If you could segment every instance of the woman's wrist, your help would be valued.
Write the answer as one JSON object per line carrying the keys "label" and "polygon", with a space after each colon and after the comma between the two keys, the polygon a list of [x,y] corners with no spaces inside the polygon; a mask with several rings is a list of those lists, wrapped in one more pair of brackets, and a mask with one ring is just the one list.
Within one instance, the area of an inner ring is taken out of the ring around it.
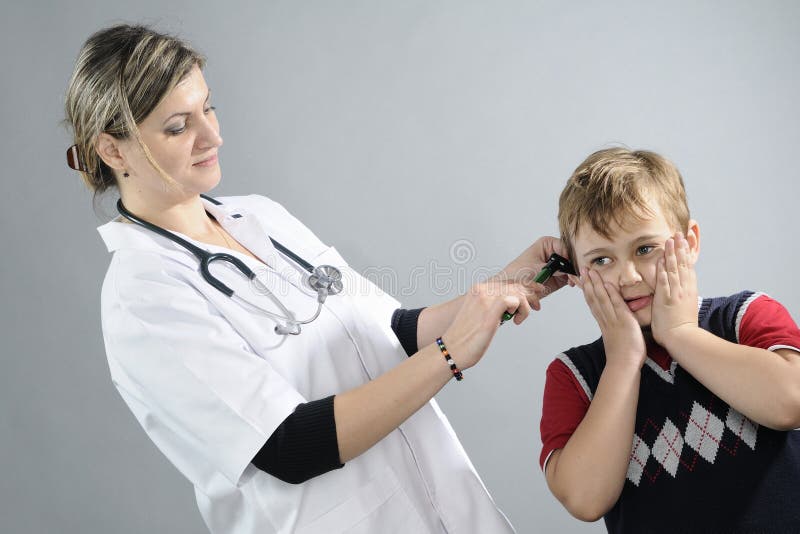
{"label": "woman's wrist", "polygon": [[417,338],[418,346],[422,347],[435,342],[436,337],[440,336],[452,325],[453,321],[460,310],[465,299],[462,295],[451,300],[438,304],[426,307],[421,312],[417,320]]}
{"label": "woman's wrist", "polygon": [[445,360],[454,377],[457,381],[461,381],[463,379],[463,375],[461,371],[455,361],[450,354],[444,341],[441,337],[437,337],[436,342],[437,346]]}

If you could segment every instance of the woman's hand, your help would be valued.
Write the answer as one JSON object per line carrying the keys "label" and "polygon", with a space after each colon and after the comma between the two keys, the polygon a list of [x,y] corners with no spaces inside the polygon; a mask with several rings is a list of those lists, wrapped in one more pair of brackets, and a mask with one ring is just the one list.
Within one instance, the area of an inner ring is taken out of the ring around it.
{"label": "woman's hand", "polygon": [[474,285],[464,296],[463,302],[453,321],[442,337],[453,359],[461,370],[468,369],[477,363],[484,354],[497,330],[504,312],[515,313],[514,322],[519,325],[530,315],[532,301],[535,309],[538,309],[538,297],[537,292],[542,293],[543,285],[534,283],[527,284],[490,279],[492,280]]}
{"label": "woman's hand", "polygon": [[560,239],[550,236],[543,236],[538,239],[500,272],[491,279],[496,280],[517,282],[529,287],[537,285],[544,290],[534,293],[538,305],[538,297],[543,297],[555,291],[568,284],[572,285],[564,273],[558,272],[548,279],[543,286],[535,283],[533,279],[547,262],[551,254],[556,253],[566,258],[566,251]]}
{"label": "woman's hand", "polygon": [[[498,288],[504,285],[516,284],[524,290],[528,307],[538,311],[540,307],[540,298],[568,284],[573,285],[563,273],[557,273],[543,284],[536,283],[534,279],[553,253],[566,254],[560,240],[554,237],[545,236],[540,238],[501,271],[487,280],[488,284],[498,284]],[[423,347],[433,343],[434,339],[450,328],[462,307],[468,295],[463,295],[455,299],[425,308],[419,316],[417,331],[417,346]],[[521,317],[514,316],[514,323],[520,324],[527,313]],[[474,291],[480,284],[472,287],[468,294]],[[499,322],[503,312],[497,318]]]}

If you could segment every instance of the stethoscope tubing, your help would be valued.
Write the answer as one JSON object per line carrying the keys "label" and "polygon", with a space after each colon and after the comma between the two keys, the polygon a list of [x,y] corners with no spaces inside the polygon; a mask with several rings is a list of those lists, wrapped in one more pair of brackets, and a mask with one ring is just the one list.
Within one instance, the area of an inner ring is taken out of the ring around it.
{"label": "stethoscope tubing", "polygon": [[236,266],[238,270],[250,280],[254,279],[256,275],[243,261],[228,253],[212,253],[202,249],[173,233],[136,216],[125,208],[120,198],[117,202],[117,207],[120,214],[138,224],[180,245],[188,250],[198,259],[202,276],[207,282],[227,296],[231,298],[235,292],[210,273],[209,266],[212,261],[217,260],[229,262]]}
{"label": "stethoscope tubing", "polygon": [[[267,316],[279,324],[275,328],[276,333],[283,335],[291,334],[297,336],[300,332],[300,325],[311,323],[320,315],[323,304],[329,294],[336,294],[341,291],[341,272],[334,267],[324,265],[315,269],[311,264],[271,237],[269,238],[277,250],[311,274],[310,284],[317,292],[317,309],[312,317],[299,321],[295,319],[294,314],[283,305],[266,286],[262,288],[274,296],[274,301],[281,309],[285,316],[266,310],[254,304],[235,292],[211,274],[209,267],[211,262],[218,260],[232,264],[250,281],[256,280],[256,273],[239,258],[224,252],[212,253],[197,246],[169,231],[138,217],[128,210],[119,198],[117,205],[120,215],[143,227],[156,233],[185,248],[197,258],[201,275],[205,281],[227,296],[247,305],[257,312]],[[217,205],[223,204],[215,199],[204,195],[199,196]],[[321,285],[326,281],[328,286]],[[280,322],[287,322],[282,326]],[[320,280],[324,277],[325,281]]]}

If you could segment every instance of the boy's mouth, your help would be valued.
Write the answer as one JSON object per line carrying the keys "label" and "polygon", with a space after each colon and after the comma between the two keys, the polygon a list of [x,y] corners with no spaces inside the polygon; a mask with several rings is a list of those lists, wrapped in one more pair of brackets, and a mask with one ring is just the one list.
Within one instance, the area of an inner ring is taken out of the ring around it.
{"label": "boy's mouth", "polygon": [[652,301],[652,295],[647,295],[643,296],[627,299],[625,301],[632,313],[640,310],[650,305]]}

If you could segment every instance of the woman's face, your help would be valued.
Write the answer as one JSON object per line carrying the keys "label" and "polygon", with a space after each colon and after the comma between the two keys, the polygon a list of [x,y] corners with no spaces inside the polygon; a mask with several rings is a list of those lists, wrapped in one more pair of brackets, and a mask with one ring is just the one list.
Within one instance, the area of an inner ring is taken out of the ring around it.
{"label": "woman's face", "polygon": [[[196,65],[192,70],[138,126],[142,139],[161,168],[181,186],[182,191],[175,193],[191,196],[206,192],[216,186],[222,176],[218,161],[218,149],[223,142],[219,134],[219,125],[214,111],[210,103],[210,93],[200,69]],[[135,139],[131,138],[120,142],[120,148],[124,152],[130,176],[121,180],[127,181],[143,194],[149,190],[162,196],[166,191],[164,180],[148,161]]]}

